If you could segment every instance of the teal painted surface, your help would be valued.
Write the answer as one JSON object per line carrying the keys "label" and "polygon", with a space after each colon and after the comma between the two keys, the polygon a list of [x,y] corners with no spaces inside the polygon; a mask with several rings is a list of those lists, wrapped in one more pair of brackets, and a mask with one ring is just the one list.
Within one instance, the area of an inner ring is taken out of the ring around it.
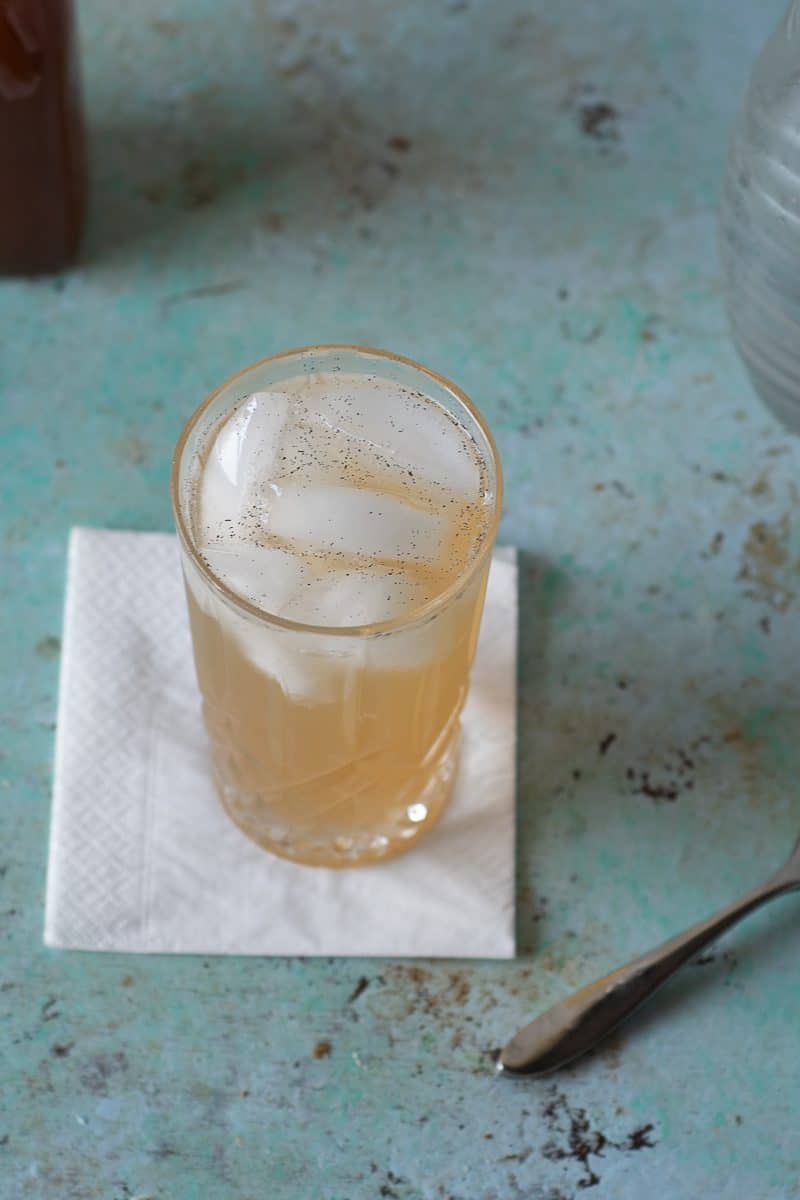
{"label": "teal painted surface", "polygon": [[[781,11],[781,3],[578,4],[452,3],[190,2],[113,6],[83,0],[81,15],[94,177],[92,219],[81,266],[61,279],[0,285],[3,519],[0,857],[1,1195],[39,1200],[287,1199],[556,1200],[592,1196],[783,1200],[800,1194],[797,1062],[800,1045],[800,925],[791,898],[751,920],[592,1058],[546,1083],[495,1078],[490,1051],[544,1005],[754,883],[784,856],[800,824],[800,585],[800,449],[754,400],[729,344],[720,300],[714,217],[726,138],[750,62]],[[511,964],[129,958],[45,952],[41,929],[66,538],[72,523],[167,529],[169,452],[186,415],[210,386],[256,356],[315,340],[358,340],[405,352],[458,379],[492,418],[509,479],[503,537],[523,547],[519,821],[519,960]]]}

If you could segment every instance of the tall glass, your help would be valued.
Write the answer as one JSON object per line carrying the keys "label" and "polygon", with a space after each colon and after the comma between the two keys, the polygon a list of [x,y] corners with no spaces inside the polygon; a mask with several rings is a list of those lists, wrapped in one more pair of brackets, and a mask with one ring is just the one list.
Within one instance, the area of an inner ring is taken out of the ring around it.
{"label": "tall glass", "polygon": [[[196,666],[218,793],[229,815],[250,838],[275,854],[310,865],[349,866],[386,858],[412,845],[439,817],[450,795],[457,762],[459,723],[477,640],[491,555],[501,508],[502,476],[494,440],[478,410],[454,384],[410,360],[381,351],[350,346],[318,346],[272,356],[244,369],[212,393],[191,417],[176,446],[172,470],[172,498],[181,549]],[[485,468],[489,508],[486,534],[460,577],[407,617],[363,626],[327,627],[298,623],[267,612],[235,594],[212,570],[197,548],[189,495],[211,433],[246,394],[268,391],[301,374],[328,370],[376,376],[422,393],[454,415],[473,440]]]}

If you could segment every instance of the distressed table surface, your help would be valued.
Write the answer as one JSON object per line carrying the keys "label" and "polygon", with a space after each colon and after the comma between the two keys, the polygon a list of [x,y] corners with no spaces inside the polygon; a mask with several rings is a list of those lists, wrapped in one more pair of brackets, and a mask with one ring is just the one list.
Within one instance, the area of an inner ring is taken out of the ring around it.
{"label": "distressed table surface", "polygon": [[[514,1082],[494,1076],[494,1048],[544,1005],[732,897],[782,859],[800,825],[800,582],[799,447],[755,401],[727,339],[715,245],[715,208],[728,134],[749,64],[782,9],[778,0],[546,5],[508,0],[307,0],[141,0],[123,7],[82,0],[81,23],[93,169],[92,216],[81,264],[63,278],[0,285],[3,493],[0,959],[0,1187],[3,1197],[45,1200],[295,1200],[567,1200],[572,1197],[781,1200],[800,1194],[797,1128],[800,1023],[800,911],[791,897],[754,918],[674,982],[644,1014],[590,1059],[549,1081]],[[237,367],[276,349],[320,339],[380,344],[421,359],[461,382],[492,418],[509,481],[502,536],[523,548],[519,725],[519,960],[497,963],[143,958],[44,951],[41,930],[66,540],[71,524],[169,528],[167,482],[170,451],[185,416],[210,387]]]}

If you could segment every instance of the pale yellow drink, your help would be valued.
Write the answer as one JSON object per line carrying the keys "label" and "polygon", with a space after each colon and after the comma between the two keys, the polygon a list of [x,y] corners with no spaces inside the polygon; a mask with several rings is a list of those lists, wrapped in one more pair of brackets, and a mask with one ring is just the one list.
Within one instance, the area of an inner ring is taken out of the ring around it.
{"label": "pale yellow drink", "polygon": [[228,812],[248,836],[274,852],[304,863],[340,866],[384,858],[412,844],[437,819],[449,796],[456,767],[459,721],[478,633],[489,560],[499,509],[499,467],[491,438],[471,404],[449,383],[404,359],[349,347],[321,347],[266,359],[222,386],[191,419],[175,453],[173,495],[182,546],[196,665],[219,793]]}

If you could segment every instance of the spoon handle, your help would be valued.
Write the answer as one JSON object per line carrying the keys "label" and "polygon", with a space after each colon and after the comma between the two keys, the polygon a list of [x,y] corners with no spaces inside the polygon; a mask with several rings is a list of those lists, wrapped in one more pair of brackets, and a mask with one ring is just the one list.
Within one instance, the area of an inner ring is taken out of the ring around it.
{"label": "spoon handle", "polygon": [[555,1070],[589,1050],[641,1005],[680,967],[737,922],[775,896],[800,886],[781,870],[766,883],[717,913],[634,960],[558,1002],[518,1032],[503,1048],[497,1066],[510,1073],[543,1074]]}

